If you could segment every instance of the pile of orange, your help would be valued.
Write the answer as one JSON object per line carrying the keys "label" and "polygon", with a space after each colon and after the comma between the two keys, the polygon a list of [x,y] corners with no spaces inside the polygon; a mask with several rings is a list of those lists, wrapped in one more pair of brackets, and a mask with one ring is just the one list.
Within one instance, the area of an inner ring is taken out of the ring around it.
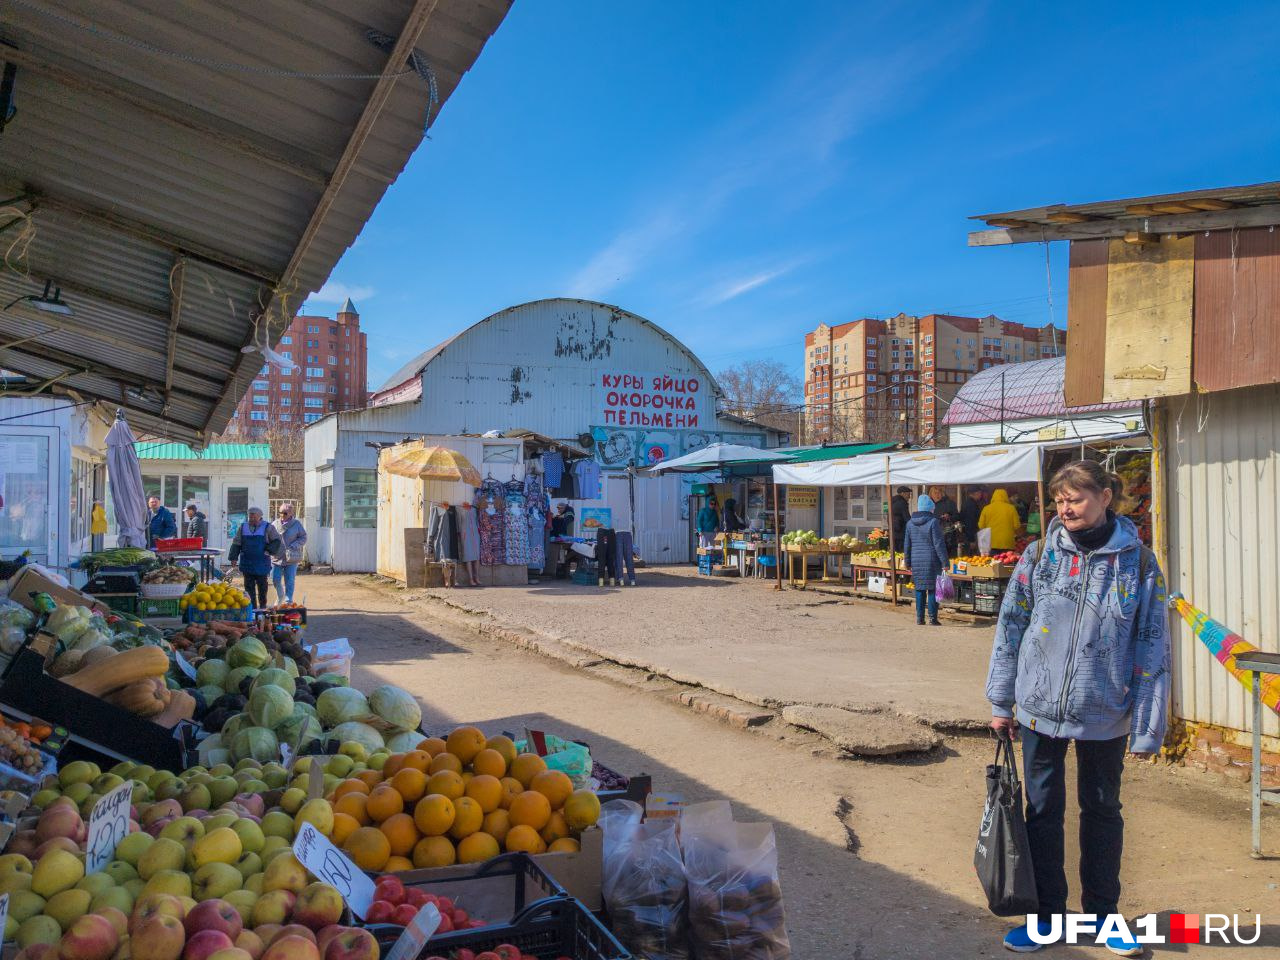
{"label": "pile of orange", "polygon": [[565,773],[549,769],[544,759],[532,753],[518,754],[514,743],[506,736],[487,737],[476,727],[460,727],[444,739],[427,737],[412,751],[389,756],[382,770],[365,770],[340,783],[328,798],[334,813],[330,837],[361,869],[391,872],[485,861],[503,852],[522,851],[533,854],[578,851],[580,832],[596,824],[601,804],[591,790],[577,789]]}

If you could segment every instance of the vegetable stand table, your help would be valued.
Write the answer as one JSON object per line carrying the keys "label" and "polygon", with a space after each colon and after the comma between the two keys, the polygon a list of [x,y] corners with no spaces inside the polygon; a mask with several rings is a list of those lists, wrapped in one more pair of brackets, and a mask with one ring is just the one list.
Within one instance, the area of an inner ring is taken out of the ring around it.
{"label": "vegetable stand table", "polygon": [[[785,544],[784,548],[787,558],[787,569],[788,581],[793,585],[798,584],[802,589],[808,586],[808,561],[810,557],[822,557],[825,577],[825,565],[829,550],[826,546],[809,546],[797,544]],[[800,576],[796,577],[795,566],[797,558],[800,560]]]}
{"label": "vegetable stand table", "polygon": [[1234,657],[1236,668],[1251,672],[1252,713],[1252,767],[1251,774],[1252,858],[1261,859],[1261,807],[1263,803],[1280,805],[1280,792],[1273,788],[1264,790],[1262,786],[1261,753],[1262,723],[1263,719],[1262,674],[1280,675],[1280,654],[1254,650]]}
{"label": "vegetable stand table", "polygon": [[[852,562],[852,574],[855,592],[864,596],[893,600],[893,580],[898,580],[898,603],[907,598],[904,584],[911,582],[911,573],[909,569],[899,567],[892,570],[888,565],[858,563],[855,558]],[[888,581],[883,592],[870,589],[870,581],[872,577],[884,578]]]}
{"label": "vegetable stand table", "polygon": [[215,572],[214,559],[222,556],[222,551],[210,548],[201,548],[188,550],[168,551],[156,551],[158,557],[168,563],[175,563],[179,561],[195,562],[199,563],[199,576],[201,582],[210,582],[216,579]]}

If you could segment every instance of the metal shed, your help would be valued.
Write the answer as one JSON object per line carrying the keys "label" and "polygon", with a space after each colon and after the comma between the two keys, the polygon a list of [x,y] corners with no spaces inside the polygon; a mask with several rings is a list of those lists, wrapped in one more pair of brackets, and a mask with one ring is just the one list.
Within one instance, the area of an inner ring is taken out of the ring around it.
{"label": "metal shed", "polygon": [[509,0],[317,0],[304,6],[284,0],[229,0],[217,4],[129,2],[125,0],[15,0],[7,5],[0,26],[4,66],[0,113],[9,117],[0,134],[0,222],[5,257],[0,273],[0,367],[22,373],[73,397],[126,409],[140,431],[200,443],[225,427],[237,402],[265,360],[250,344],[273,344],[307,295],[321,286],[420,142],[428,126],[507,12]]}

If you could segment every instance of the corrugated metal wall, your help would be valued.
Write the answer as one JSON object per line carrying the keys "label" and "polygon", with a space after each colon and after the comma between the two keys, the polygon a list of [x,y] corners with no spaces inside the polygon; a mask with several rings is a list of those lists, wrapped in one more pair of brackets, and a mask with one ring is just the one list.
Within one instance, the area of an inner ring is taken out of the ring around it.
{"label": "corrugated metal wall", "polygon": [[[1169,513],[1169,584],[1194,604],[1263,650],[1280,651],[1280,462],[1280,386],[1272,385],[1171,399],[1165,403]],[[1175,616],[1174,677],[1174,715],[1242,730],[1250,729],[1248,694]],[[1264,733],[1280,735],[1280,716],[1265,710]]]}
{"label": "corrugated metal wall", "polygon": [[1275,305],[1280,302],[1280,235],[1267,227],[1232,231],[1226,230],[1195,234],[1195,281],[1194,379],[1201,389],[1210,391],[1280,382],[1280,327],[1274,315]]}

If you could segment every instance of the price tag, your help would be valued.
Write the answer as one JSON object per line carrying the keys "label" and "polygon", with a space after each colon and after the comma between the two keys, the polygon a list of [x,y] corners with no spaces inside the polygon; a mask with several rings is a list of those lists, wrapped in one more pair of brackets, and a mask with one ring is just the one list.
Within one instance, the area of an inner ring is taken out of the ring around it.
{"label": "price tag", "polygon": [[294,758],[294,752],[289,743],[280,743],[281,764],[288,770],[292,770]]}
{"label": "price tag", "polygon": [[85,870],[86,874],[97,873],[113,860],[116,847],[128,835],[133,783],[129,780],[98,800],[92,811],[87,834]]}
{"label": "price tag", "polygon": [[353,913],[363,919],[366,915],[374,897],[375,889],[374,882],[309,822],[304,822],[296,837],[292,848],[295,856],[317,879],[332,886],[338,890]]}
{"label": "price tag", "polygon": [[197,680],[197,673],[196,668],[185,659],[180,651],[174,650],[176,664],[181,672],[189,678],[193,680]]}
{"label": "price tag", "polygon": [[426,943],[439,926],[441,921],[441,915],[436,905],[428,903],[423,906],[404,930],[387,955],[386,960],[415,960],[421,953]]}
{"label": "price tag", "polygon": [[[0,931],[3,931],[7,923],[7,918],[9,906],[9,893],[0,895]],[[404,940],[403,936],[399,939]],[[398,940],[397,946],[400,944]]]}

